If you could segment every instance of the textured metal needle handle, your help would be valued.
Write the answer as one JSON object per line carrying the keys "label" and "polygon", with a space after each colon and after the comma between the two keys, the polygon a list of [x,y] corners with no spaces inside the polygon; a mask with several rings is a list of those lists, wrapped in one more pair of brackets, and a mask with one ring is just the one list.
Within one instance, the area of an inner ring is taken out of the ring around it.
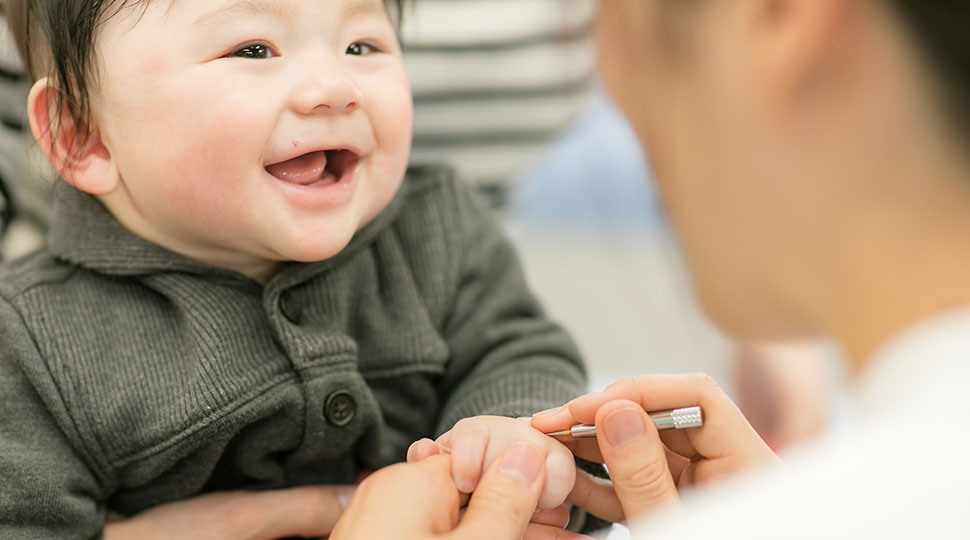
{"label": "textured metal needle handle", "polygon": [[650,415],[657,426],[658,430],[673,429],[682,429],[694,427],[699,427],[703,425],[703,419],[701,409],[698,405],[691,407],[681,408],[668,411],[654,413]]}
{"label": "textured metal needle handle", "polygon": [[[658,430],[677,429],[682,429],[702,426],[704,422],[700,406],[694,406],[666,411],[651,413],[649,415],[656,425]],[[569,429],[546,434],[554,437],[567,436],[577,439],[597,437],[595,425],[574,425]]]}

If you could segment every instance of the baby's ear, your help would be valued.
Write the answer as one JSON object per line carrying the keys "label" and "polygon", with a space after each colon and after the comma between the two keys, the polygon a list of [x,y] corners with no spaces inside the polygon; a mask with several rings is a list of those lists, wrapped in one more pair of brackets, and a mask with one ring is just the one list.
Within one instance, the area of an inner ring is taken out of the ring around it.
{"label": "baby's ear", "polygon": [[120,178],[109,150],[102,141],[97,125],[77,126],[68,111],[65,95],[46,77],[34,83],[28,96],[28,116],[32,132],[40,147],[55,170],[65,181],[83,191],[97,195],[106,195],[118,187]]}

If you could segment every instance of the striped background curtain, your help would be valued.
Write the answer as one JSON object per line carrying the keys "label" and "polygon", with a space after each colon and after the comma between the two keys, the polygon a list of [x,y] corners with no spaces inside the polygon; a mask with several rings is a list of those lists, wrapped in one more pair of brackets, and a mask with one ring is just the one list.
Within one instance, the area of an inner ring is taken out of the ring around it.
{"label": "striped background curtain", "polygon": [[405,10],[402,29],[405,63],[414,90],[415,118],[412,163],[445,161],[452,164],[463,177],[499,198],[514,178],[578,115],[589,98],[595,67],[591,28],[595,5],[593,0],[416,0]]}
{"label": "striped background curtain", "polygon": [[[26,108],[26,98],[30,85],[18,56],[12,37],[0,11],[0,240],[0,257],[15,255],[32,248],[40,239],[41,231],[45,228],[50,216],[49,185],[52,173],[48,167],[38,163],[36,157],[41,155],[27,129]],[[21,231],[19,238],[24,238],[23,247],[12,251],[7,249],[11,244],[7,232],[13,229]]]}

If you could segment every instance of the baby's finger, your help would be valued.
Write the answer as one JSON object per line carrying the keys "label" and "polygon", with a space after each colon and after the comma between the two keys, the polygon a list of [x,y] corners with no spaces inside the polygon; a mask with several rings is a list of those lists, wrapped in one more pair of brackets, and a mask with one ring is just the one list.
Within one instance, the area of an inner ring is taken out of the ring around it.
{"label": "baby's finger", "polygon": [[433,455],[440,453],[438,445],[432,440],[427,438],[423,438],[411,444],[407,452],[407,462],[411,463],[422,460]]}
{"label": "baby's finger", "polygon": [[568,525],[570,517],[570,510],[564,505],[560,505],[555,508],[537,511],[531,519],[531,523],[547,525],[560,528],[564,528]]}
{"label": "baby's finger", "polygon": [[538,504],[539,509],[551,509],[562,505],[574,485],[576,474],[575,459],[572,453],[563,445],[550,439],[545,439],[548,441],[546,445],[546,482]]}
{"label": "baby's finger", "polygon": [[441,453],[451,454],[452,434],[453,429],[446,432],[433,441],[438,447]]}
{"label": "baby's finger", "polygon": [[561,439],[566,447],[572,452],[574,456],[581,458],[588,461],[599,463],[603,463],[603,459],[596,440],[593,437],[588,439],[577,439],[571,440],[565,439]]}
{"label": "baby's finger", "polygon": [[610,480],[601,478],[595,477],[581,470],[577,470],[575,486],[567,498],[570,503],[586,510],[593,515],[612,522],[619,522],[625,519],[622,507]]}
{"label": "baby's finger", "polygon": [[450,432],[451,453],[453,460],[453,475],[459,491],[465,493],[471,493],[476,487],[484,465],[486,449],[489,441],[489,430],[485,423],[475,418],[467,418],[458,422]]}
{"label": "baby's finger", "polygon": [[567,531],[560,527],[542,524],[530,523],[521,539],[524,540],[594,540],[592,537]]}

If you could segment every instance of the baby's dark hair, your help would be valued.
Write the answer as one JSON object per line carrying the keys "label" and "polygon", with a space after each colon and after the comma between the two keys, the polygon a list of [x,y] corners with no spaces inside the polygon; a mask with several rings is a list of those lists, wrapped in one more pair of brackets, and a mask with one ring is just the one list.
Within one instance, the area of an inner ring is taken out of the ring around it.
{"label": "baby's dark hair", "polygon": [[[28,75],[33,81],[50,76],[64,97],[63,105],[59,103],[56,107],[66,106],[68,114],[81,135],[74,143],[77,148],[83,145],[89,114],[89,100],[87,86],[94,64],[92,57],[97,26],[107,17],[127,7],[145,3],[151,0],[2,0],[2,7]],[[399,21],[403,5],[408,0],[383,0],[394,17]],[[64,111],[55,108],[51,120],[56,122]]]}

